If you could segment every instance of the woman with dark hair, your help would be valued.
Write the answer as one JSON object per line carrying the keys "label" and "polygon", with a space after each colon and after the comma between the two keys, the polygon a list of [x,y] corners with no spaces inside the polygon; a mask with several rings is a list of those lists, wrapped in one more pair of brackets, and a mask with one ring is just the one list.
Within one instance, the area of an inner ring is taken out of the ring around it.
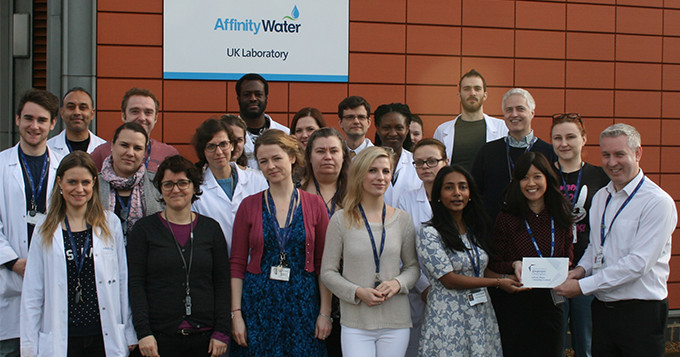
{"label": "woman with dark hair", "polygon": [[304,160],[294,137],[276,129],[269,129],[259,136],[255,143],[255,154],[260,168],[270,185],[268,190],[246,197],[240,206],[234,221],[231,269],[233,338],[235,342],[230,351],[230,356],[326,356],[325,341],[331,330],[331,294],[318,278],[328,222],[327,211],[322,199],[317,196],[295,188],[293,184],[292,173],[295,168],[304,164]]}
{"label": "woman with dark hair", "polygon": [[[560,179],[560,189],[570,203],[575,223],[573,227],[574,258],[570,268],[575,267],[583,255],[589,241],[590,224],[588,215],[593,197],[597,191],[608,183],[609,179],[602,168],[583,161],[582,151],[586,143],[586,132],[579,113],[561,113],[553,115],[551,134],[552,146],[559,160],[555,162],[554,168]],[[566,299],[564,306],[565,314],[565,341],[568,335],[566,331],[570,327],[572,347],[576,357],[586,357],[591,355],[592,318],[590,306],[594,295],[579,295],[581,296]]]}
{"label": "woman with dark hair", "polygon": [[415,146],[419,141],[423,139],[423,135],[424,127],[422,119],[416,114],[412,114],[411,122],[409,126],[410,137],[413,145]]}
{"label": "woman with dark hair", "polygon": [[[568,257],[571,262],[573,258],[572,227],[573,220],[568,202],[560,191],[558,181],[550,163],[541,153],[527,152],[518,159],[513,172],[512,179],[504,195],[506,203],[496,220],[493,235],[496,255],[488,265],[492,270],[502,274],[514,274],[521,283],[522,257]],[[561,356],[564,342],[564,318],[560,300],[554,297],[551,289],[534,289],[513,295],[497,290],[493,295],[493,302],[503,343],[504,356]]]}
{"label": "woman with dark hair", "polygon": [[127,247],[130,278],[130,301],[141,354],[145,356],[219,356],[225,353],[230,333],[228,306],[230,299],[229,274],[229,260],[224,236],[218,223],[213,219],[191,211],[191,203],[199,198],[202,179],[201,172],[187,159],[177,155],[166,158],[159,166],[154,182],[155,187],[161,192],[165,208],[162,212],[140,219],[130,233],[129,243]]}
{"label": "woman with dark hair", "polygon": [[232,144],[233,149],[231,155],[231,161],[235,162],[239,165],[241,169],[246,170],[248,167],[248,162],[247,157],[244,153],[244,149],[246,137],[247,126],[244,120],[234,114],[222,115],[221,120],[227,124],[231,129],[234,136],[234,141]]}
{"label": "woman with dark hair", "polygon": [[56,180],[45,220],[36,227],[31,242],[24,279],[21,310],[21,356],[126,356],[138,341],[133,328],[128,297],[127,266],[122,232],[118,218],[111,212],[105,211],[99,199],[96,166],[90,155],[80,151],[74,151],[64,158],[57,169]]}
{"label": "woman with dark hair", "polygon": [[115,131],[111,147],[111,154],[104,160],[99,177],[99,194],[105,209],[112,211],[118,216],[121,222],[124,236],[126,240],[131,227],[142,217],[161,211],[162,207],[158,200],[160,196],[152,184],[153,174],[148,171],[144,162],[147,146],[149,141],[147,132],[141,125],[135,122],[129,122],[121,125]]}
{"label": "woman with dark hair", "polygon": [[228,252],[231,248],[233,221],[241,201],[246,197],[258,192],[265,190],[268,186],[266,181],[262,175],[252,170],[243,170],[235,163],[231,163],[231,156],[233,144],[236,140],[230,127],[223,121],[215,119],[208,119],[197,128],[191,142],[199,159],[195,166],[203,173],[203,184],[200,189],[203,193],[199,199],[192,204],[194,211],[212,218],[219,222],[227,241]]}
{"label": "woman with dark hair", "polygon": [[292,133],[293,133],[303,149],[306,149],[309,138],[315,130],[326,127],[326,123],[321,112],[317,109],[313,107],[306,107],[299,110],[293,117],[290,128]]}
{"label": "woman with dark hair", "polygon": [[486,287],[496,287],[512,293],[522,290],[520,283],[515,280],[505,277],[486,268],[489,260],[490,241],[489,222],[472,176],[459,165],[442,167],[434,181],[431,195],[432,219],[421,227],[417,236],[416,245],[419,259],[431,284],[420,342],[419,355],[424,356],[440,355],[455,356],[502,356],[501,343],[495,316]]}
{"label": "woman with dark hair", "polygon": [[413,156],[411,152],[406,149],[412,146],[409,131],[409,127],[412,116],[408,105],[400,103],[383,104],[377,108],[374,114],[376,130],[375,146],[385,146],[391,148],[394,153],[395,163],[391,181],[384,195],[385,202],[389,205],[393,206],[397,206],[399,193],[418,188],[421,182],[413,165]]}

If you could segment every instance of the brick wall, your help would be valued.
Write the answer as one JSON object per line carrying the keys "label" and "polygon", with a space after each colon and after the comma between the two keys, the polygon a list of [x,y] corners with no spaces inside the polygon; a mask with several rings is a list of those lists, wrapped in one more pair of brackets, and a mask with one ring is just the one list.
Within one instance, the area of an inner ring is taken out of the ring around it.
{"label": "brick wall", "polygon": [[[534,127],[538,136],[549,139],[550,115],[557,112],[581,112],[590,137],[586,160],[598,164],[597,138],[600,131],[614,122],[625,122],[636,126],[643,136],[642,168],[676,199],[680,198],[680,0],[511,1],[507,0],[350,0],[349,83],[317,83],[271,82],[267,112],[277,121],[288,124],[295,112],[303,106],[315,106],[324,113],[329,124],[336,126],[337,102],[349,95],[363,95],[374,107],[389,102],[405,102],[425,120],[425,136],[431,136],[437,126],[459,111],[457,83],[461,74],[474,67],[486,77],[489,87],[485,111],[492,115],[501,116],[501,96],[511,87],[523,87],[533,94],[537,103]],[[162,80],[162,31],[163,27],[162,0],[98,0],[97,93],[98,135],[110,140],[114,129],[120,124],[120,100],[124,91],[133,86],[150,88],[161,100],[161,115],[152,136],[175,146],[192,160],[196,157],[188,143],[197,125],[210,116],[238,112],[233,82]],[[671,308],[680,309],[680,246],[674,245],[669,288]]]}

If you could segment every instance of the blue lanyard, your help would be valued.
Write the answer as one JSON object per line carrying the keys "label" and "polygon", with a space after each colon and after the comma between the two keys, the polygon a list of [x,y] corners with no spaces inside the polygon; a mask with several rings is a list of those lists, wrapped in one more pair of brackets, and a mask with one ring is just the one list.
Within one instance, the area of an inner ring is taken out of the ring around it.
{"label": "blue lanyard", "polygon": [[90,244],[91,236],[89,232],[90,227],[88,223],[87,227],[88,231],[86,240],[84,244],[83,250],[79,257],[76,243],[70,228],[67,216],[64,219],[67,232],[70,242],[74,259],[76,265],[78,278],[79,278],[83,268],[88,249]]}
{"label": "blue lanyard", "polygon": [[[571,208],[573,209],[578,199],[578,195],[580,191],[580,185],[582,177],[583,169],[583,167],[581,167],[578,172],[576,187],[573,198],[571,201]],[[568,199],[568,192],[569,192],[566,180],[564,176],[564,174],[562,170],[561,165],[558,160],[558,162],[557,162],[560,173],[560,177],[562,181],[564,194],[567,199]]]}
{"label": "blue lanyard", "polygon": [[131,194],[128,198],[128,202],[125,205],[121,197],[118,193],[117,190],[114,190],[115,195],[119,204],[120,204],[121,208],[120,215],[121,215],[123,220],[127,220],[127,219],[129,215],[131,204],[132,199],[131,198]]}
{"label": "blue lanyard", "polygon": [[[509,176],[510,180],[512,180],[512,172],[514,169],[514,162],[510,155],[510,151],[509,140],[506,136],[505,143],[506,141],[506,155],[508,164]],[[534,145],[537,141],[537,137],[534,137],[530,142],[528,147],[525,149],[525,153],[531,150]]]}
{"label": "blue lanyard", "polygon": [[363,219],[371,242],[373,253],[374,260],[376,268],[376,275],[378,275],[380,270],[380,258],[383,252],[385,244],[385,237],[386,235],[385,226],[386,206],[383,202],[382,215],[382,230],[381,245],[380,250],[378,253],[373,234],[363,208],[359,203],[359,209],[361,213]]}
{"label": "blue lanyard", "polygon": [[[337,197],[337,188],[332,198],[332,208],[331,206],[330,210],[324,201],[328,215],[329,219],[333,215],[336,209]],[[317,194],[323,199],[323,197],[320,191],[320,187],[318,182],[315,177],[313,179]]]}
{"label": "blue lanyard", "polygon": [[151,139],[149,138],[148,148],[147,149],[147,153],[145,161],[145,168],[148,169],[148,167],[150,159],[151,152],[151,148],[152,142],[151,144]]}
{"label": "blue lanyard", "polygon": [[611,192],[607,197],[601,220],[601,239],[600,244],[603,248],[607,235],[611,232],[611,227],[613,226],[614,222],[621,212],[627,205],[632,199],[639,189],[645,180],[644,175],[631,194],[624,202],[615,214],[609,226],[609,231],[605,233],[605,229],[606,227],[604,223],[606,211],[612,197]]}
{"label": "blue lanyard", "polygon": [[[467,238],[471,246],[471,249],[465,249],[465,251],[469,258],[474,271],[476,277],[480,277],[481,268],[480,255],[477,246],[473,243],[472,239]],[[471,236],[469,227],[467,231],[469,236]],[[472,254],[470,253],[474,248],[474,252]],[[474,258],[473,260],[473,256],[474,254]]]}
{"label": "blue lanyard", "polygon": [[66,146],[67,146],[69,152],[70,154],[73,150],[72,147],[69,142],[69,141],[66,137],[65,135],[64,137]]}
{"label": "blue lanyard", "polygon": [[[525,223],[527,231],[539,257],[543,258],[543,256],[527,220],[525,218]],[[555,234],[554,219],[551,215],[551,248],[550,257],[554,257],[555,241]]]}
{"label": "blue lanyard", "polygon": [[23,166],[26,171],[31,188],[32,197],[31,198],[31,207],[28,213],[32,216],[35,216],[37,207],[36,201],[40,196],[43,190],[45,180],[46,176],[46,171],[49,161],[49,152],[47,148],[44,155],[43,164],[40,176],[40,180],[37,188],[36,188],[30,168],[27,162],[26,156],[23,152],[20,146],[18,147],[22,162]]}
{"label": "blue lanyard", "polygon": [[268,207],[271,217],[271,223],[274,229],[274,230],[280,250],[280,253],[285,253],[285,248],[288,241],[290,237],[291,227],[290,227],[293,217],[293,213],[296,201],[298,196],[297,189],[294,188],[290,201],[289,207],[285,223],[285,225],[283,229],[280,228],[278,221],[276,217],[276,207],[272,196],[269,189],[267,192]]}

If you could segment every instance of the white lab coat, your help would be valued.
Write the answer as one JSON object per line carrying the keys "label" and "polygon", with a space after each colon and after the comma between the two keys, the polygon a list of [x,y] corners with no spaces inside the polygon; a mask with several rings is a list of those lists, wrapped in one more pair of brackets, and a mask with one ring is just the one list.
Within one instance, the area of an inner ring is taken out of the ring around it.
{"label": "white lab coat", "polygon": [[[18,258],[23,259],[28,257],[27,219],[25,189],[23,174],[18,154],[18,144],[13,147],[0,152],[0,264],[5,263]],[[0,320],[3,326],[0,330],[0,340],[19,338],[19,312],[23,280],[21,276],[2,265],[0,265]],[[46,180],[46,194],[48,207],[55,180],[57,168],[62,157],[52,150],[48,150],[50,163]]]}
{"label": "white lab coat", "polygon": [[231,250],[232,234],[233,224],[234,218],[242,200],[246,197],[264,190],[268,188],[268,183],[261,172],[252,170],[244,170],[238,167],[235,163],[231,163],[231,169],[237,171],[238,179],[231,201],[219,185],[212,172],[209,168],[206,168],[204,175],[204,181],[201,187],[203,193],[192,205],[192,209],[196,212],[214,219],[220,224],[226,240],[229,254]]}
{"label": "white lab coat", "polygon": [[391,206],[396,207],[398,203],[398,199],[399,195],[407,191],[416,189],[422,185],[422,181],[418,176],[415,168],[413,165],[413,157],[412,153],[402,148],[402,152],[398,162],[395,166],[394,174],[398,174],[398,178],[395,187],[390,183],[384,195],[384,202]]}
{"label": "white lab coat", "polygon": [[[422,292],[429,286],[429,282],[424,273],[426,271],[421,264],[421,273],[419,278],[413,288],[409,292],[408,296],[410,304],[412,322],[413,326],[410,332],[410,336],[409,345],[406,353],[406,357],[417,356],[418,343],[421,336],[420,330],[423,322],[426,304],[421,297]],[[423,223],[429,221],[432,217],[432,210],[425,191],[424,184],[421,183],[420,187],[414,190],[407,191],[400,194],[398,200],[397,208],[404,210],[410,214],[417,232]]]}
{"label": "white lab coat", "polygon": [[[21,355],[25,357],[41,356],[52,357],[67,356],[68,330],[68,285],[67,266],[64,248],[63,228],[61,223],[53,235],[51,248],[43,247],[38,225],[32,238],[25,278],[21,307]],[[97,229],[93,229],[93,254],[97,295],[104,343],[107,356],[129,356],[128,346],[137,344],[128,297],[128,279],[126,255],[120,222],[116,215],[106,210],[106,220],[113,237],[106,241],[98,235]]]}
{"label": "white lab coat", "polygon": [[[436,128],[433,138],[438,140],[446,146],[446,153],[451,163],[452,161],[452,156],[455,134],[455,123],[460,118],[459,114],[455,119],[445,122]],[[504,120],[493,117],[483,114],[486,125],[486,142],[492,141],[507,136],[508,130]]]}
{"label": "white lab coat", "polygon": [[[66,143],[66,129],[47,141],[48,147],[60,155],[65,156],[69,154],[70,152]],[[96,136],[95,134],[88,130],[90,139],[87,150],[87,153],[92,153],[97,147],[106,142],[107,141]]]}
{"label": "white lab coat", "polygon": [[[244,147],[244,152],[248,159],[248,167],[252,168],[259,171],[259,166],[255,157],[254,153],[254,149],[255,143],[254,136],[246,130],[246,133]],[[276,129],[284,131],[286,134],[290,134],[290,130],[285,126],[279,123],[272,119],[269,115],[265,114],[265,117],[270,120],[270,129]]]}

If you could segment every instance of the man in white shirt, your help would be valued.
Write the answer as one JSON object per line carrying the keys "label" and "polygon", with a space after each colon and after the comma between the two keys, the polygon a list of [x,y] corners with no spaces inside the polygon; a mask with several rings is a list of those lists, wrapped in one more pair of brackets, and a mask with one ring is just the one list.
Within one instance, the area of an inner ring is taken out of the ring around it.
{"label": "man in white shirt", "polygon": [[254,73],[250,73],[241,77],[237,82],[235,88],[240,111],[240,116],[247,124],[246,139],[244,145],[244,151],[248,159],[248,166],[259,171],[258,163],[254,155],[254,145],[257,138],[267,129],[276,129],[281,130],[288,134],[290,133],[289,128],[274,121],[269,115],[265,114],[268,98],[269,89],[268,82],[261,75]]}
{"label": "man in white shirt", "polygon": [[674,200],[654,182],[643,174],[639,166],[642,153],[640,135],[634,127],[626,124],[614,124],[600,134],[600,144],[603,168],[612,181],[597,192],[593,199],[590,211],[590,243],[577,267],[569,272],[568,279],[555,289],[561,296],[572,297],[582,294],[595,294],[592,306],[593,333],[592,344],[593,356],[625,355],[630,356],[663,356],[665,352],[664,335],[668,311],[667,286],[670,271],[671,237],[677,222],[677,214]]}
{"label": "man in white shirt", "polygon": [[19,144],[0,152],[0,320],[2,324],[0,331],[0,357],[19,357],[19,313],[23,280],[31,237],[36,223],[44,219],[55,180],[57,168],[62,157],[47,147],[47,139],[49,132],[55,127],[59,106],[59,99],[54,94],[43,90],[31,89],[24,94],[18,103],[15,121],[19,135]]}
{"label": "man in white shirt", "polygon": [[350,156],[352,159],[365,148],[374,146],[370,139],[366,138],[367,131],[371,124],[370,112],[371,108],[369,103],[363,97],[357,96],[350,96],[341,101],[338,106],[339,124],[345,134],[347,144],[350,151]]}
{"label": "man in white shirt", "polygon": [[462,112],[455,118],[440,125],[435,131],[433,138],[438,140],[445,144],[447,157],[451,158],[451,163],[462,165],[470,172],[477,153],[485,143],[507,136],[508,130],[503,120],[486,115],[483,111],[483,105],[487,98],[487,86],[486,81],[482,75],[473,68],[460,78],[458,97],[461,104]]}
{"label": "man in white shirt", "polygon": [[95,110],[92,98],[89,92],[81,87],[74,87],[64,95],[60,112],[65,128],[61,133],[50,139],[47,142],[48,147],[63,156],[67,155],[74,150],[79,150],[90,153],[106,141],[97,136],[89,130],[89,125],[94,116]]}

